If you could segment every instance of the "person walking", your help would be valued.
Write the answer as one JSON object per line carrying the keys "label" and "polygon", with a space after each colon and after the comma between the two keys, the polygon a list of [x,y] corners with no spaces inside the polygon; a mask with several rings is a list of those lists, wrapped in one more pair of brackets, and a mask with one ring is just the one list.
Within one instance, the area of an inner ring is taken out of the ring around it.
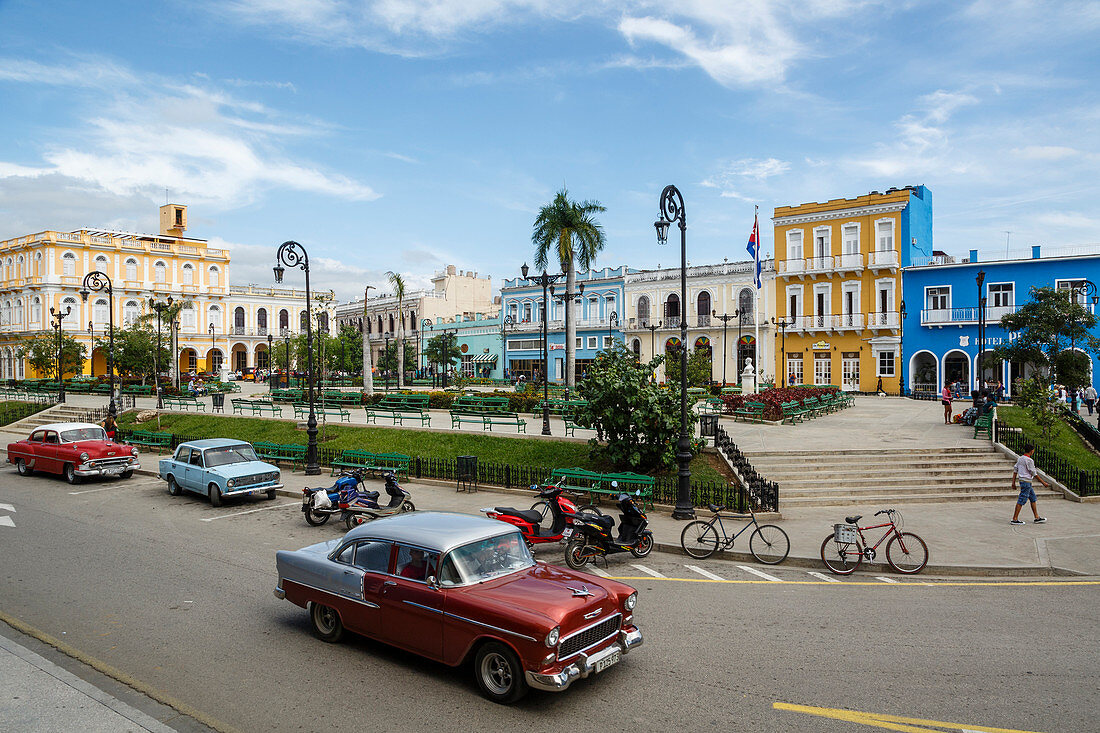
{"label": "person walking", "polygon": [[941,403],[944,407],[944,417],[945,425],[951,424],[952,410],[952,391],[950,385],[945,383],[941,396]]}
{"label": "person walking", "polygon": [[1014,525],[1024,525],[1024,521],[1019,519],[1020,511],[1024,504],[1029,502],[1034,516],[1034,523],[1038,524],[1047,522],[1046,518],[1040,516],[1037,510],[1036,495],[1032,487],[1032,480],[1036,479],[1045,486],[1049,488],[1049,484],[1039,476],[1033,460],[1031,456],[1034,451],[1034,446],[1029,446],[1018,459],[1014,467],[1012,485],[1014,491],[1017,487],[1017,480],[1019,480],[1019,492],[1013,517],[1010,523]]}
{"label": "person walking", "polygon": [[1089,415],[1091,416],[1097,399],[1097,391],[1091,384],[1085,388],[1084,395],[1084,400]]}

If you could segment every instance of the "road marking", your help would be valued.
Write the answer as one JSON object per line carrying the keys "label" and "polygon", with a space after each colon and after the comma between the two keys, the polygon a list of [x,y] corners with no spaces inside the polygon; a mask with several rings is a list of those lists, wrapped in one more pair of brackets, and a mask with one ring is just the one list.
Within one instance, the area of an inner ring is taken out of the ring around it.
{"label": "road marking", "polygon": [[[914,588],[931,586],[936,587],[975,587],[1014,586],[1018,587],[1029,586],[1100,586],[1100,580],[1094,581],[975,581],[938,581],[902,582],[887,584],[880,581],[867,581],[849,580],[840,583],[847,586],[866,586],[882,588]],[[717,580],[702,578],[693,578],[663,577],[660,579],[672,582],[738,584],[768,584],[775,581],[757,580]],[[790,585],[829,585],[837,582],[828,577],[826,580],[804,581],[797,580],[783,581]],[[606,578],[624,581],[638,581],[655,579],[650,576],[614,576],[598,572]]]}
{"label": "road marking", "polygon": [[13,521],[10,517],[6,516],[0,516],[0,526],[16,527]]}
{"label": "road marking", "polygon": [[899,582],[898,580],[884,576],[875,576],[877,581],[878,580],[884,583],[898,584]]}
{"label": "road marking", "polygon": [[214,517],[200,519],[201,521],[208,522],[220,519],[248,514],[256,512],[279,508],[283,508],[296,506],[300,507],[302,502],[295,502],[281,505],[269,506],[228,514],[221,515]]}
{"label": "road marking", "polygon": [[114,490],[118,490],[118,486],[110,486],[91,490],[75,491],[67,492],[71,495],[78,495],[82,494],[91,493]]}
{"label": "road marking", "polygon": [[816,577],[823,581],[834,583],[838,583],[843,582],[835,578],[830,577],[823,574],[823,573],[811,571],[806,571],[810,575]]}
{"label": "road marking", "polygon": [[653,577],[658,578],[666,578],[668,577],[662,574],[643,565],[637,564],[632,564],[632,568],[633,567]]}
{"label": "road marking", "polygon": [[771,582],[784,582],[781,579],[758,570],[749,566],[743,566],[739,565],[738,568]]}
{"label": "road marking", "polygon": [[1034,731],[1002,728],[896,716],[884,714],[775,702],[774,709],[811,715],[867,725],[907,733],[930,733],[933,727],[950,729],[966,733],[972,731],[978,733],[1038,733]]}
{"label": "road marking", "polygon": [[16,509],[12,505],[4,503],[0,503],[0,511],[6,511],[16,513]]}
{"label": "road marking", "polygon": [[694,565],[685,565],[685,567],[705,577],[713,580],[717,580],[721,581],[723,578],[699,567]]}
{"label": "road marking", "polygon": [[588,570],[592,573],[601,577],[608,578],[612,578],[608,573],[597,567],[594,565]]}

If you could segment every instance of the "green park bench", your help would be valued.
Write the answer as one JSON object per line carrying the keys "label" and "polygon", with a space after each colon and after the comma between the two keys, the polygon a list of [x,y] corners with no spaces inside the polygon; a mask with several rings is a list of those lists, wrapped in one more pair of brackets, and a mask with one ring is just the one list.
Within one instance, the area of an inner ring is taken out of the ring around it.
{"label": "green park bench", "polygon": [[252,444],[260,458],[273,461],[277,465],[282,461],[304,464],[306,456],[306,446],[300,445],[288,445],[262,441],[258,441]]}
{"label": "green park bench", "polygon": [[91,394],[104,394],[109,395],[111,391],[111,386],[107,383],[102,383],[94,386],[91,390]]}
{"label": "green park bench", "polygon": [[517,432],[526,433],[526,427],[527,423],[518,413],[508,412],[492,413],[486,413],[482,415],[483,425],[483,430],[487,430],[491,431],[494,424],[505,425],[516,425]]}
{"label": "green park bench", "polygon": [[725,405],[722,399],[718,397],[709,397],[704,400],[700,407],[700,412],[704,414],[720,414],[723,412]]}
{"label": "green park bench", "polygon": [[176,408],[187,411],[193,408],[197,411],[206,412],[206,404],[195,397],[183,396],[162,396],[162,403],[165,409],[171,409]]}
{"label": "green park bench", "polygon": [[763,422],[763,415],[765,408],[764,403],[752,402],[745,402],[741,408],[734,410],[734,419],[743,419],[754,423]]}
{"label": "green park bench", "polygon": [[152,395],[152,385],[141,385],[133,384],[131,385],[127,385],[122,388],[122,394],[143,395]]}
{"label": "green park bench", "polygon": [[449,412],[452,423],[452,429],[459,429],[464,421],[484,426],[483,418],[485,413],[479,410],[457,409],[451,409]]}
{"label": "green park bench", "polygon": [[465,395],[456,398],[452,405],[452,409],[473,412],[507,412],[509,407],[509,400],[505,397],[479,396],[472,395]]}
{"label": "green park bench", "polygon": [[826,412],[826,408],[822,404],[820,400],[816,397],[811,397],[803,399],[802,403],[807,415],[810,417],[816,417]]}
{"label": "green park bench", "polygon": [[575,431],[577,427],[585,427],[579,425],[576,421],[575,412],[571,410],[566,410],[562,412],[562,417],[565,427],[565,433],[566,437],[575,436]]}
{"label": "green park bench", "polygon": [[739,395],[743,392],[740,386],[730,386],[728,387],[724,387],[720,390],[722,395]]}
{"label": "green park bench", "polygon": [[360,469],[377,472],[391,472],[408,476],[411,460],[409,456],[397,453],[373,453],[368,451],[355,449],[342,450],[339,457],[331,463],[332,475],[339,469]]}
{"label": "green park bench", "polygon": [[172,435],[169,433],[137,430],[126,432],[124,440],[125,443],[132,445],[156,449],[158,452],[162,449],[166,449],[171,447]]}
{"label": "green park bench", "polygon": [[[350,411],[347,409],[338,405],[332,405],[320,404],[314,406],[314,411],[315,417],[335,418],[342,422],[350,422]],[[295,419],[307,419],[309,412],[309,404],[297,403],[293,405]]]}
{"label": "green park bench", "polygon": [[789,421],[791,425],[805,420],[805,410],[797,399],[781,403],[781,423]]}
{"label": "green park bench", "polygon": [[992,414],[986,414],[977,418],[975,422],[973,438],[977,439],[981,433],[986,438],[992,440],[992,422],[993,418]]}
{"label": "green park bench", "polygon": [[304,390],[287,388],[272,390],[271,397],[273,401],[284,402],[301,402],[305,396]]}
{"label": "green park bench", "polygon": [[322,393],[320,398],[322,402],[337,404],[360,404],[362,400],[361,393],[355,392],[349,392],[334,390],[327,390]]}
{"label": "green park bench", "polygon": [[[551,476],[551,483],[556,483],[560,479],[564,478],[563,488],[575,493],[587,494],[591,503],[595,503],[601,495],[615,498],[622,493],[633,494],[638,491],[643,504],[651,505],[655,482],[654,478],[646,475],[629,472],[603,474],[578,468],[553,469]],[[616,486],[611,486],[612,482],[616,482]]]}

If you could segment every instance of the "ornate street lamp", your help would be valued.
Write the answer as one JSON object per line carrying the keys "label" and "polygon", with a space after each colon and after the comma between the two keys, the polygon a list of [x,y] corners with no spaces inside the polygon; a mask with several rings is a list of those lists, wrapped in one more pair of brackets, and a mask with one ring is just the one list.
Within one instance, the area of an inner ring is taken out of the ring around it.
{"label": "ornate street lamp", "polygon": [[612,342],[614,339],[614,329],[618,327],[619,323],[618,316],[616,311],[611,311],[609,315],[608,324],[609,322],[609,338]]}
{"label": "ornate street lamp", "polygon": [[266,378],[269,385],[269,393],[273,391],[274,387],[273,386],[272,374],[274,370],[273,351],[273,337],[270,331],[267,335],[268,348],[267,353],[267,373]]}
{"label": "ornate street lamp", "polygon": [[[672,514],[673,519],[693,519],[695,515],[690,489],[690,462],[692,455],[687,423],[687,317],[680,317],[681,344],[680,355],[680,371],[681,433],[677,442],[678,488],[676,505]],[[659,246],[666,244],[669,226],[677,221],[681,234],[681,307],[686,308],[687,301],[686,276],[686,215],[683,196],[674,185],[664,187],[659,200],[659,219],[654,222]]]}
{"label": "ornate street lamp", "polygon": [[903,340],[905,323],[904,323],[907,313],[904,299],[900,301],[900,319],[899,342],[899,396],[905,397],[906,386],[904,376],[904,361]]}
{"label": "ornate street lamp", "polygon": [[273,268],[275,283],[282,283],[285,270],[283,265],[304,270],[305,280],[305,291],[307,339],[307,368],[309,412],[307,422],[307,446],[305,475],[319,475],[321,472],[318,460],[317,427],[314,398],[314,382],[312,348],[312,327],[309,315],[311,304],[308,254],[298,242],[290,240],[280,245],[277,251],[277,263]]}
{"label": "ornate street lamp", "polygon": [[[1070,292],[1071,303],[1075,303],[1078,298],[1078,294],[1084,298],[1090,298],[1094,311],[1100,299],[1096,296],[1097,290],[1096,284],[1091,281],[1086,279],[1077,283],[1071,283]],[[1075,352],[1075,332],[1071,330],[1071,353]]]}
{"label": "ornate street lamp", "polygon": [[288,390],[291,386],[290,375],[290,343],[289,328],[287,333],[284,337],[286,350],[286,368],[285,370],[286,382],[285,386]]}
{"label": "ornate street lamp", "polygon": [[[740,316],[740,310],[735,310],[733,314],[729,314],[717,315],[716,310],[712,310],[712,316],[723,322],[723,367],[722,378],[723,386],[726,386],[726,362],[727,360],[726,351],[728,347],[727,334],[727,325],[729,321]],[[739,359],[740,337],[740,319],[739,321],[739,333],[734,352],[735,358],[735,377],[738,377],[741,369]]]}
{"label": "ornate street lamp", "polygon": [[64,311],[56,310],[51,305],[50,310],[53,328],[57,331],[57,375],[59,387],[58,397],[59,403],[65,403],[65,395],[64,384],[62,376],[62,322],[71,312],[71,306],[67,307]]}
{"label": "ornate street lamp", "polygon": [[651,359],[656,358],[655,345],[655,331],[663,327],[660,321],[655,324],[651,323],[643,327],[651,331]]}
{"label": "ornate street lamp", "polygon": [[389,363],[389,342],[391,335],[388,331],[384,335],[385,346],[384,355],[387,362],[387,368],[385,371],[385,379],[384,388],[386,392],[388,392],[389,386],[389,373],[390,371],[388,367]]}
{"label": "ornate street lamp", "polygon": [[[107,365],[110,389],[110,397],[108,413],[113,419],[117,414],[117,409],[115,399],[115,378],[113,357],[114,353],[113,312],[113,289],[111,280],[106,274],[98,271],[92,271],[85,276],[83,282],[83,288],[80,292],[82,301],[86,303],[91,292],[103,291],[107,295],[108,303],[108,315],[109,347],[107,358]],[[94,353],[92,361],[94,365]]]}
{"label": "ornate street lamp", "polygon": [[214,362],[215,338],[215,327],[214,323],[210,323],[209,326],[208,331],[211,337],[211,349],[208,367],[211,374],[214,374]]}
{"label": "ornate street lamp", "polygon": [[533,278],[528,278],[529,268],[525,262],[521,268],[521,274],[523,279],[541,286],[543,290],[542,307],[542,349],[544,390],[542,435],[551,435],[549,419],[548,376],[548,287],[565,276],[561,274],[549,275],[544,271]]}
{"label": "ornate street lamp", "polygon": [[773,316],[771,319],[772,325],[780,328],[782,333],[781,346],[781,367],[783,371],[782,378],[782,387],[786,388],[787,367],[785,357],[785,329],[792,326],[797,322],[795,317],[791,316],[789,322],[784,318],[777,321]]}
{"label": "ornate street lamp", "polygon": [[164,312],[170,307],[173,301],[172,297],[168,295],[166,303],[157,301],[152,296],[148,300],[149,307],[155,310],[157,315],[157,347],[153,358],[154,371],[153,380],[157,398],[157,409],[163,409],[162,394],[159,379],[159,371],[157,361],[161,347],[161,325]]}
{"label": "ornate street lamp", "polygon": [[976,280],[978,291],[978,311],[977,316],[978,338],[978,343],[976,365],[976,391],[980,394],[983,377],[982,366],[982,359],[983,355],[985,338],[984,325],[984,318],[986,299],[982,294],[982,290],[986,274],[983,269],[977,273]]}
{"label": "ornate street lamp", "polygon": [[90,375],[93,379],[95,375],[94,368],[94,322],[89,319],[88,326],[90,341],[90,352],[89,350],[90,358],[89,357],[90,364]]}
{"label": "ornate street lamp", "polygon": [[507,332],[509,328],[514,328],[515,324],[515,318],[509,314],[504,317],[502,321],[502,375],[507,379],[505,374],[508,370],[507,351]]}
{"label": "ornate street lamp", "polygon": [[[434,321],[430,318],[421,318],[421,334],[423,337],[424,331],[424,327],[425,325],[434,332]],[[436,376],[434,373],[432,376],[432,387],[434,388],[436,385]]]}

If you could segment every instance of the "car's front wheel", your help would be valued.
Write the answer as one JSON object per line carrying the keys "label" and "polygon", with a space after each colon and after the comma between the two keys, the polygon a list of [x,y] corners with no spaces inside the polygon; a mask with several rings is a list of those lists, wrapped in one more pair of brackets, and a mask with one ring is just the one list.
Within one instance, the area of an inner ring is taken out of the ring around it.
{"label": "car's front wheel", "polygon": [[81,478],[75,474],[75,468],[73,464],[67,463],[64,467],[64,477],[67,482],[74,485],[80,483]]}
{"label": "car's front wheel", "polygon": [[334,643],[340,640],[343,633],[342,622],[338,613],[335,609],[312,601],[310,605],[310,613],[313,629],[316,636],[325,642]]}
{"label": "car's front wheel", "polygon": [[277,493],[275,489],[269,489],[266,493],[267,498],[270,500],[274,500],[276,497]]}
{"label": "car's front wheel", "polygon": [[527,692],[529,688],[524,677],[524,671],[518,657],[512,649],[499,642],[488,642],[477,651],[474,667],[476,680],[483,695],[494,702],[502,704],[511,704],[522,698]]}
{"label": "car's front wheel", "polygon": [[216,483],[211,483],[208,488],[209,488],[208,494],[212,506],[217,507],[222,506],[222,495],[220,489]]}
{"label": "car's front wheel", "polygon": [[131,478],[133,474],[133,470],[126,470],[128,471],[124,471],[120,474],[120,478],[125,479],[127,479]]}
{"label": "car's front wheel", "polygon": [[33,469],[29,468],[26,464],[25,459],[20,458],[15,461],[17,471],[20,476],[29,476],[33,474]]}

